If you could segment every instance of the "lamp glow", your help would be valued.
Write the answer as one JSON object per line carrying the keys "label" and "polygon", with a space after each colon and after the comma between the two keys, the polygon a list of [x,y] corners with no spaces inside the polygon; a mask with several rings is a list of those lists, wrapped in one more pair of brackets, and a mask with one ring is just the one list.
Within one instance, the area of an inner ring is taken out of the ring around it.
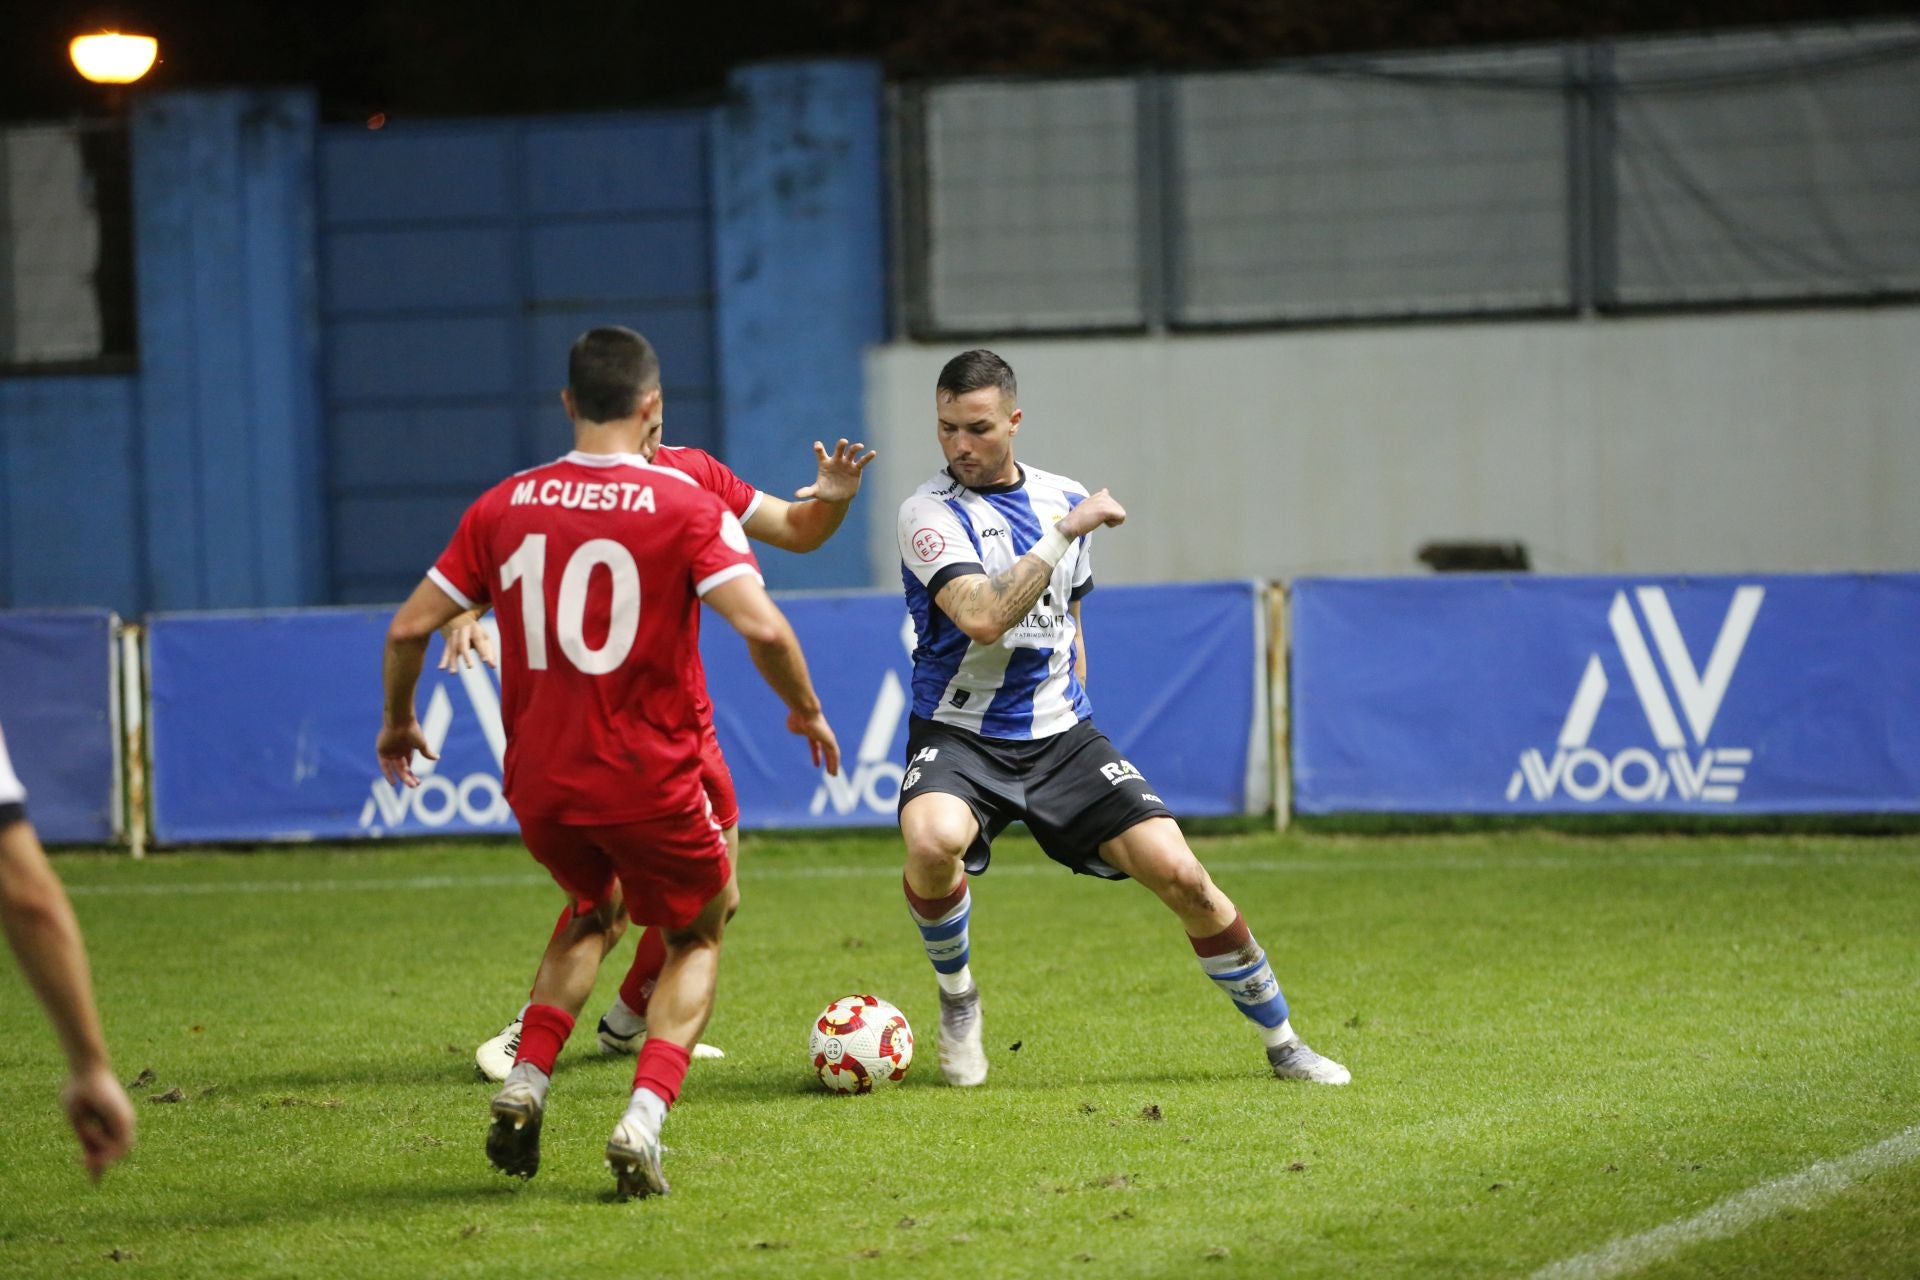
{"label": "lamp glow", "polygon": [[70,43],[70,57],[75,67],[86,80],[102,84],[129,84],[138,80],[150,70],[157,58],[157,41],[154,37],[111,33],[101,33],[76,37]]}

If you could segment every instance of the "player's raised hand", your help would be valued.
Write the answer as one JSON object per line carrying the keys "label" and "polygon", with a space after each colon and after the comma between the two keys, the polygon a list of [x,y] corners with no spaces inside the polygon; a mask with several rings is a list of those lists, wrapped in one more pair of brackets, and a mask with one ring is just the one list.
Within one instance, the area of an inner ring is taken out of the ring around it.
{"label": "player's raised hand", "polygon": [[469,613],[448,623],[441,629],[445,644],[438,666],[439,670],[450,672],[458,671],[463,663],[469,669],[473,669],[476,659],[490,667],[499,668],[491,632],[478,621],[476,616]]}
{"label": "player's raised hand", "polygon": [[840,763],[840,751],[836,737],[822,711],[816,711],[811,715],[804,715],[799,712],[790,712],[786,721],[789,731],[808,740],[812,762],[816,768],[823,766],[829,775],[838,776]]}
{"label": "player's raised hand", "polygon": [[83,1149],[83,1161],[91,1177],[97,1182],[106,1168],[123,1157],[132,1145],[136,1124],[134,1111],[123,1088],[107,1066],[103,1064],[73,1074],[62,1089],[61,1104]]}
{"label": "player's raised hand", "polygon": [[813,443],[819,474],[815,482],[796,491],[795,499],[841,503],[851,501],[859,490],[862,471],[877,455],[876,451],[868,450],[863,442],[850,443],[841,437],[831,455],[820,440]]}
{"label": "player's raised hand", "polygon": [[1102,488],[1078,504],[1059,522],[1058,527],[1063,536],[1070,538],[1080,537],[1102,526],[1116,527],[1126,521],[1127,513],[1107,489]]}
{"label": "player's raised hand", "polygon": [[437,760],[438,756],[428,745],[417,719],[410,719],[405,725],[384,725],[377,738],[376,749],[383,774],[390,784],[418,787],[421,783],[411,767],[411,759],[416,752],[426,759]]}

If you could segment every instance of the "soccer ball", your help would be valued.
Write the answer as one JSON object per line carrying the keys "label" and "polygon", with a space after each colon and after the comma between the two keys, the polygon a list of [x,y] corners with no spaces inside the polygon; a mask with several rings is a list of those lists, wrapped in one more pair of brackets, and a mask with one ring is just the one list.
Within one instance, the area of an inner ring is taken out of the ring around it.
{"label": "soccer ball", "polygon": [[808,1053],[810,1063],[821,1082],[833,1092],[866,1094],[878,1085],[900,1081],[906,1074],[913,1058],[913,1035],[905,1016],[893,1005],[870,995],[856,994],[837,999],[818,1016],[810,1030]]}

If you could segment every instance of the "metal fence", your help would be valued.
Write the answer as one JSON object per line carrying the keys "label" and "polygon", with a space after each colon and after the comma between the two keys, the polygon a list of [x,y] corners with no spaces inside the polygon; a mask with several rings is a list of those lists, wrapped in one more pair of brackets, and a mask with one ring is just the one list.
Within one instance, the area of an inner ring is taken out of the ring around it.
{"label": "metal fence", "polygon": [[901,86],[893,95],[898,314],[908,335],[1142,330],[1579,312],[1905,296],[1920,292],[1920,22],[1430,55],[1308,61],[1252,72],[1053,81],[975,80]]}

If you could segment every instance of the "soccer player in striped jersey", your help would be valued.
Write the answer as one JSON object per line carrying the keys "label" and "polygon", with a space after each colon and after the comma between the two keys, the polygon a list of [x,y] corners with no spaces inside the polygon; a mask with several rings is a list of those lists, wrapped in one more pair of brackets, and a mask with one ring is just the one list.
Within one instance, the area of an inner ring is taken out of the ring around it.
{"label": "soccer player in striped jersey", "polygon": [[[663,444],[664,396],[650,398],[648,429],[640,452],[649,463],[682,472],[721,500],[753,540],[802,555],[822,547],[838,529],[876,452],[841,438],[830,452],[820,440],[812,445],[818,473],[813,482],[797,491],[791,503],[754,487],[711,454],[697,448]],[[646,1037],[646,1014],[667,955],[661,929],[644,929],[618,994],[599,1021],[596,1035],[601,1053],[633,1054]],[[713,714],[697,646],[690,651],[687,678],[702,726],[702,783],[735,863],[740,854],[739,807],[734,784],[713,726]],[[446,671],[477,658],[496,666],[488,633],[477,625],[481,611],[465,612],[444,627],[446,646],[439,666]],[[475,1049],[475,1067],[487,1079],[503,1081],[513,1066],[523,1032],[525,1004],[499,1031]],[[616,911],[613,927],[603,936],[609,950],[619,941],[628,923],[624,913]],[[722,1058],[722,1050],[703,1043],[694,1046],[694,1058]],[[564,906],[552,931],[555,937],[569,926],[573,907]],[[577,408],[569,393],[562,398],[571,417]]]}
{"label": "soccer player in striped jersey", "polygon": [[1092,723],[1079,602],[1093,587],[1089,534],[1124,522],[1127,513],[1109,493],[1015,462],[1014,441],[1022,420],[1012,368],[992,352],[974,349],[950,359],[936,380],[937,434],[947,464],[901,505],[897,529],[908,607],[916,627],[911,718],[898,818],[906,848],[904,894],[938,981],[941,1012],[938,1060],[949,1084],[973,1087],[986,1079],[979,992],[970,971],[970,875],[987,871],[993,839],[1013,820],[1024,820],[1046,855],[1074,871],[1109,879],[1132,878],[1149,888],[1177,917],[1204,973],[1260,1032],[1274,1076],[1337,1085],[1350,1081],[1348,1069],[1311,1050],[1291,1028],[1288,1005],[1263,951],[1232,901],[1214,884],[1149,782]]}

